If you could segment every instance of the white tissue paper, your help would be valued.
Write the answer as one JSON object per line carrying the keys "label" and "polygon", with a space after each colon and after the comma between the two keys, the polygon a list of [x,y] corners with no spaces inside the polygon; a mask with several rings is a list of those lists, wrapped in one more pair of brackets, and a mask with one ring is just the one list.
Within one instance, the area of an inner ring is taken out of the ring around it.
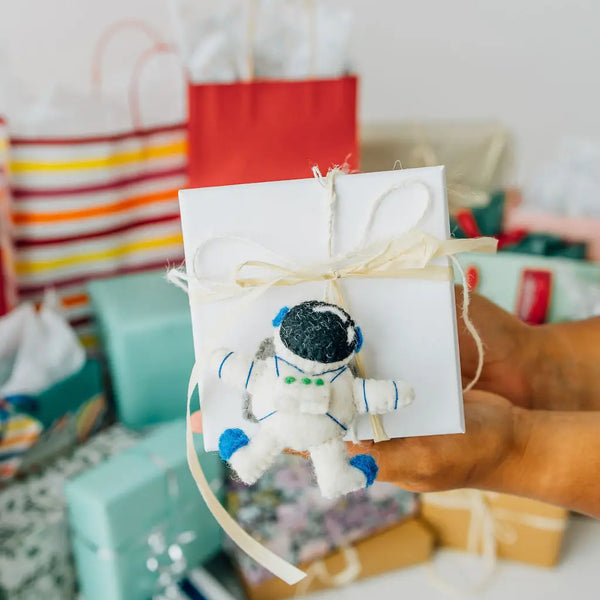
{"label": "white tissue paper", "polygon": [[564,141],[559,147],[555,156],[523,188],[523,208],[539,210],[553,214],[575,217],[600,217],[600,142],[581,139],[570,139]]}
{"label": "white tissue paper", "polygon": [[[10,70],[10,65],[0,57],[0,112],[7,120],[11,136],[15,137],[50,138],[65,138],[109,135],[133,130],[135,125],[132,112],[132,104],[138,103],[142,127],[152,127],[184,122],[186,117],[185,94],[185,84],[179,57],[174,54],[160,54],[150,57],[136,76],[133,68],[136,60],[146,48],[142,47],[122,58],[120,65],[113,65],[114,59],[106,65],[101,90],[90,86],[89,92],[71,89],[58,82],[41,94],[36,94]],[[135,87],[131,84],[138,75],[137,98],[131,96]]]}
{"label": "white tissue paper", "polygon": [[79,340],[60,311],[56,294],[48,291],[38,312],[32,303],[23,304],[0,320],[0,397],[23,394],[28,395],[35,395],[79,371],[85,362],[85,351]]}
{"label": "white tissue paper", "polygon": [[254,79],[282,79],[333,78],[342,76],[351,70],[350,41],[353,14],[342,3],[331,0],[253,0],[249,2],[242,0],[224,0],[209,8],[191,0],[179,0],[175,5],[174,17],[179,47],[185,59],[191,82],[222,83]]}

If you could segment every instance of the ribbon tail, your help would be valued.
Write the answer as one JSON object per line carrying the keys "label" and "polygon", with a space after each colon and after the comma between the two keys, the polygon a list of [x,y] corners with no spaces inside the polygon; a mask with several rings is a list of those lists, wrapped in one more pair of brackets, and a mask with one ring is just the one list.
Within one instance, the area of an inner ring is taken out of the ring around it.
{"label": "ribbon tail", "polygon": [[439,245],[438,251],[433,256],[450,256],[464,252],[485,253],[493,254],[497,251],[498,239],[491,237],[478,237],[476,238],[454,238],[442,241]]}
{"label": "ribbon tail", "polygon": [[191,398],[199,380],[199,363],[197,362],[193,368],[188,387],[186,419],[186,448],[188,464],[193,477],[200,492],[207,506],[221,527],[239,547],[259,564],[290,585],[294,585],[306,577],[305,573],[272,552],[258,542],[242,529],[221,504],[211,489],[199,461],[194,444],[191,423]]}
{"label": "ribbon tail", "polygon": [[[390,439],[385,430],[381,419],[379,415],[369,414],[370,422],[373,435],[373,439],[375,443],[386,441]],[[345,301],[339,284],[337,280],[332,280],[328,288],[328,296],[332,292],[334,292],[336,297],[336,301],[339,306],[348,311],[347,305]],[[354,359],[360,376],[365,379],[365,371],[361,359],[357,353]]]}

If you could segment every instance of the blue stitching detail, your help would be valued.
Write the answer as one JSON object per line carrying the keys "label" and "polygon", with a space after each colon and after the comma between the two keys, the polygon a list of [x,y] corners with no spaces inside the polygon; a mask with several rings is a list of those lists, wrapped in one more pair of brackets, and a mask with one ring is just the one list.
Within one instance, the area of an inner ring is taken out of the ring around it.
{"label": "blue stitching detail", "polygon": [[223,366],[226,361],[234,352],[232,351],[224,357],[221,363],[218,372],[218,376],[220,380],[221,378],[222,370]]}
{"label": "blue stitching detail", "polygon": [[[277,365],[277,361],[280,360],[290,366],[302,373],[304,373],[306,372],[292,363],[283,358],[276,355],[275,358],[276,363]],[[279,373],[278,371],[278,375],[279,377]]]}
{"label": "blue stitching detail", "polygon": [[334,417],[329,413],[327,411],[326,416],[327,416],[343,429],[345,431],[347,431],[347,427],[346,427]]}
{"label": "blue stitching detail", "polygon": [[397,408],[398,402],[398,391],[397,386],[395,381],[392,381],[393,385],[395,389],[395,401],[394,410],[398,409]]}
{"label": "blue stitching detail", "polygon": [[339,377],[346,369],[347,371],[347,367],[345,365],[330,381],[330,383],[333,383],[337,377]]}
{"label": "blue stitching detail", "polygon": [[262,421],[267,418],[271,416],[277,412],[277,410],[275,410],[270,413],[259,419],[258,420],[259,422]]}
{"label": "blue stitching detail", "polygon": [[245,384],[245,389],[247,389],[252,372],[253,371],[254,361],[252,361],[249,370]]}
{"label": "blue stitching detail", "polygon": [[369,407],[366,394],[366,387],[365,389],[366,384],[366,380],[364,378],[363,380],[363,395],[366,411],[367,412],[369,412]]}
{"label": "blue stitching detail", "polygon": [[321,376],[326,374],[333,373],[337,372],[347,367],[344,366],[339,367],[334,369],[327,370],[321,373],[315,374],[315,376]]}

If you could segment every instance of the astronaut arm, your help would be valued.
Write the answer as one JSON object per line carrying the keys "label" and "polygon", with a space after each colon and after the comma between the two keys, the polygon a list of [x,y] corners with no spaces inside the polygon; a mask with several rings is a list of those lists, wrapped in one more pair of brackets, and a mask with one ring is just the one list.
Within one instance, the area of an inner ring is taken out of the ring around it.
{"label": "astronaut arm", "polygon": [[254,365],[254,361],[251,356],[225,348],[221,348],[212,352],[210,360],[210,370],[218,376],[224,382],[241,390],[246,389],[251,376]]}
{"label": "astronaut arm", "polygon": [[356,378],[353,382],[353,395],[355,404],[359,414],[385,414],[408,405],[414,400],[414,390],[408,383],[401,381],[366,379]]}

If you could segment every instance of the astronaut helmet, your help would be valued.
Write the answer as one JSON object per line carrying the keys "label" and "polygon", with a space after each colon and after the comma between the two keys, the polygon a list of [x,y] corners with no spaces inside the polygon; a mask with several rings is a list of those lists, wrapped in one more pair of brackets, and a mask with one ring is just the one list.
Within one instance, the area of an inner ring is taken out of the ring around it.
{"label": "astronaut helmet", "polygon": [[349,314],[339,306],[321,301],[312,300],[303,302],[290,308],[283,307],[273,321],[276,330],[274,338],[275,350],[278,356],[305,370],[318,370],[322,367],[333,369],[347,364],[362,346],[362,333]]}

